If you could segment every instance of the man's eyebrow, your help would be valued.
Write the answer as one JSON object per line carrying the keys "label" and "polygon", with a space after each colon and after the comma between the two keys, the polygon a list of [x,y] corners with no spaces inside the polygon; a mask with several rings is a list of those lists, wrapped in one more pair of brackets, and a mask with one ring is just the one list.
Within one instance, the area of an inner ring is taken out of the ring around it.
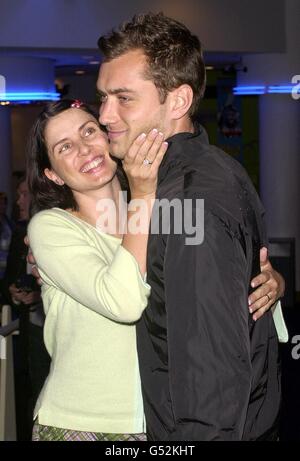
{"label": "man's eyebrow", "polygon": [[105,92],[99,89],[97,91],[99,95],[104,95],[108,94],[113,95],[121,93],[130,93],[132,94],[137,93],[133,90],[125,87],[120,87],[122,88],[109,89]]}
{"label": "man's eyebrow", "polygon": [[[87,121],[82,124],[78,129],[78,131],[81,131],[85,126],[86,125],[91,122],[96,124],[97,126],[97,122],[95,120],[91,119]],[[55,147],[60,144],[68,140],[69,138],[67,137],[65,138],[64,138],[58,141],[53,145],[52,150],[53,152],[55,148]]]}

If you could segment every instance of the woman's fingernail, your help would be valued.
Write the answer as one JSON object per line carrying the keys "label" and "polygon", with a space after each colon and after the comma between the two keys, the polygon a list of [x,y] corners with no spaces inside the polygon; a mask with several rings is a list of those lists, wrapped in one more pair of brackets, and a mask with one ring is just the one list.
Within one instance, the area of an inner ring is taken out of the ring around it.
{"label": "woman's fingernail", "polygon": [[141,140],[145,138],[147,136],[145,135],[147,134],[143,133],[138,136],[138,140]]}
{"label": "woman's fingernail", "polygon": [[168,142],[163,142],[163,145],[166,147],[168,147]]}

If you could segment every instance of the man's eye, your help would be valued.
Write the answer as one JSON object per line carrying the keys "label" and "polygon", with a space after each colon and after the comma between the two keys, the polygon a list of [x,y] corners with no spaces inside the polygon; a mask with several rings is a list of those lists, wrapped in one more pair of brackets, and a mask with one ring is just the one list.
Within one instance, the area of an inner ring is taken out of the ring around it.
{"label": "man's eye", "polygon": [[119,100],[122,102],[129,102],[130,100],[131,99],[125,96],[119,96]]}
{"label": "man's eye", "polygon": [[107,99],[107,95],[101,94],[99,94],[100,103],[102,103],[106,102]]}

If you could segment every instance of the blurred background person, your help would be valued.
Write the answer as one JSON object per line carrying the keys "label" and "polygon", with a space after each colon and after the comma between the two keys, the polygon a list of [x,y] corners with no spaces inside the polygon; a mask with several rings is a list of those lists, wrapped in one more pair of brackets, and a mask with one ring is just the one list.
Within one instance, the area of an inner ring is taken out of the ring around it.
{"label": "blurred background person", "polygon": [[4,192],[0,192],[0,281],[3,277],[5,272],[7,261],[9,247],[11,239],[12,231],[12,224],[6,213],[7,213],[7,197]]}
{"label": "blurred background person", "polygon": [[38,395],[49,372],[50,360],[43,341],[43,334],[44,314],[39,285],[31,274],[31,268],[26,259],[28,248],[24,243],[30,212],[30,196],[25,175],[20,179],[17,189],[17,202],[19,213],[15,229],[12,234],[3,281],[3,293],[5,301],[12,306],[14,320],[18,318],[20,323],[19,330],[19,336],[14,336],[14,359],[17,436],[18,440],[31,440],[33,409]]}

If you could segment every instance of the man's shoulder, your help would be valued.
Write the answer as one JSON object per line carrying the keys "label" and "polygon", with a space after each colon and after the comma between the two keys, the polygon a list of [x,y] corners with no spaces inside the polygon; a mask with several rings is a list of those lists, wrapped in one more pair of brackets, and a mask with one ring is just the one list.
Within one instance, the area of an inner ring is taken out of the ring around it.
{"label": "man's shoulder", "polygon": [[241,187],[253,187],[252,183],[244,167],[235,159],[224,151],[217,147],[212,145],[206,145],[200,149],[192,151],[192,155],[184,155],[183,162],[183,166],[182,170],[184,179],[183,184],[186,192],[194,188],[203,193],[213,193],[218,189],[227,191],[231,190],[235,192]]}
{"label": "man's shoulder", "polygon": [[210,144],[205,144],[194,142],[196,143],[191,143],[191,149],[189,154],[189,149],[186,151],[188,155],[187,156],[183,150],[184,157],[184,161],[191,166],[190,167],[198,170],[200,175],[203,176],[211,173],[218,173],[218,175],[226,177],[229,174],[237,174],[246,175],[246,171],[239,161],[234,158],[229,154],[217,146]]}
{"label": "man's shoulder", "polygon": [[177,156],[169,166],[168,171],[158,189],[158,198],[165,198],[169,200],[176,198],[183,200],[193,198],[205,200],[205,209],[215,211],[213,212],[234,216],[236,220],[241,220],[243,214],[247,209],[258,210],[262,208],[256,191],[247,173],[244,168],[238,161],[222,150],[217,147],[201,141],[201,138],[192,137],[186,139],[177,146]]}
{"label": "man's shoulder", "polygon": [[263,212],[263,208],[257,193],[247,173],[242,165],[228,154],[214,146],[209,146],[206,150],[201,153],[195,162],[189,164],[189,167],[185,169],[183,180],[183,191],[182,196],[184,199],[193,198],[199,198],[204,200],[204,204],[206,211],[211,211],[216,215],[232,219],[236,222],[244,222],[247,216],[253,215],[260,216]]}

